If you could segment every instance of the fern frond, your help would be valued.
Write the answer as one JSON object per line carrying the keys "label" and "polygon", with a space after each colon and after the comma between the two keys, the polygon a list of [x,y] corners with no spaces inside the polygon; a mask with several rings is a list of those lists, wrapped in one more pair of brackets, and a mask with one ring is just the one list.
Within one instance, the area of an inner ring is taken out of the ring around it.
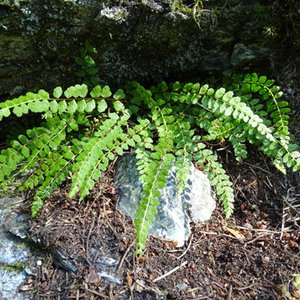
{"label": "fern frond", "polygon": [[236,126],[234,130],[233,130],[232,134],[229,138],[229,140],[231,143],[233,147],[234,153],[236,157],[237,160],[239,161],[243,159],[246,159],[248,154],[247,150],[246,141],[246,136],[245,132],[240,132],[240,131]]}
{"label": "fern frond", "polygon": [[232,183],[229,178],[221,164],[217,161],[218,159],[211,150],[206,148],[206,145],[202,143],[198,143],[197,148],[198,152],[194,153],[194,159],[196,164],[200,164],[204,165],[204,170],[207,174],[212,186],[214,186],[216,193],[221,201],[223,205],[227,219],[232,215],[234,206],[234,194],[232,186]]}
{"label": "fern frond", "polygon": [[[101,171],[105,171],[109,163],[108,152],[113,156],[112,151],[115,148],[114,143],[118,136],[118,135],[123,133],[123,131],[118,123],[120,120],[120,116],[115,113],[111,113],[108,117],[94,134],[87,142],[82,141],[83,152],[76,158],[76,162],[73,166],[72,170],[73,170],[72,182],[69,195],[72,199],[80,190],[80,200],[82,200],[93,186],[95,181],[101,176]],[[98,169],[94,170],[94,166],[98,164]]]}
{"label": "fern frond", "polygon": [[126,125],[130,115],[125,112],[123,114],[109,113],[108,116],[89,139],[80,141],[80,144],[83,150],[76,158],[76,161],[72,168],[73,174],[72,182],[69,195],[72,199],[78,192],[81,201],[87,196],[97,180],[101,177],[102,173],[106,171],[110,161],[114,160],[117,155],[121,156],[123,151],[135,146],[137,140],[141,140],[141,136],[145,136],[145,128],[149,125],[149,120],[140,120],[140,123],[133,128],[128,128],[126,132],[123,126]]}
{"label": "fern frond", "polygon": [[181,194],[184,190],[186,186],[191,165],[192,159],[192,155],[190,154],[194,151],[195,135],[194,137],[195,132],[190,127],[190,123],[184,120],[184,115],[176,115],[176,122],[174,125],[174,137],[176,161],[176,170],[177,190],[177,194]]}
{"label": "fern frond", "polygon": [[[66,160],[61,156],[57,153],[56,157],[51,158],[50,161],[52,164],[49,169],[45,172],[43,177],[41,178],[42,175],[34,174],[34,176],[40,176],[36,178],[35,185],[39,185],[35,193],[31,207],[32,217],[36,217],[42,208],[44,200],[51,196],[54,191],[65,181],[71,169],[71,164],[72,160]],[[44,166],[47,166],[46,162]]]}
{"label": "fern frond", "polygon": [[[176,158],[170,154],[160,155],[162,147],[158,144],[154,152],[149,155],[149,153],[145,153],[141,150],[137,150],[137,155],[139,170],[141,174],[143,185],[143,190],[135,220],[136,255],[139,255],[143,253],[149,233],[150,226],[154,222],[157,212],[157,208],[159,204],[159,198],[161,194],[160,190],[166,186],[168,171],[172,167],[172,163]],[[158,156],[161,156],[159,160]]]}
{"label": "fern frond", "polygon": [[[268,80],[266,76],[259,76],[255,73],[251,74],[247,74],[242,78],[240,80],[237,90],[240,94],[245,95],[253,99],[250,103],[251,106],[260,111],[260,116],[265,117],[269,116],[272,121],[271,123],[270,121],[265,125],[270,126],[274,126],[274,136],[279,139],[283,142],[289,142],[290,138],[290,133],[288,127],[290,109],[287,102],[279,99],[281,98],[283,94],[279,86],[274,85],[275,81],[273,80]],[[262,99],[262,101],[257,99]]]}
{"label": "fern frond", "polygon": [[35,113],[39,113],[46,112],[49,108],[49,95],[45,90],[41,90],[37,93],[33,93],[29,92],[26,95],[3,102],[0,103],[0,122],[4,117],[9,117],[12,113],[18,117],[20,117],[25,114],[26,114],[30,111]]}
{"label": "fern frond", "polygon": [[54,119],[49,119],[47,123],[45,123],[45,127],[40,127],[28,130],[26,135],[19,135],[18,140],[12,141],[11,145],[12,147],[2,151],[0,157],[0,174],[5,175],[0,178],[0,182],[5,182],[6,178],[10,177],[7,183],[10,185],[17,176],[35,168],[38,167],[39,160],[47,156],[51,151],[55,151],[65,139],[65,130],[68,122],[64,119],[60,121],[59,117]]}
{"label": "fern frond", "polygon": [[263,152],[266,155],[272,159],[276,168],[284,174],[286,174],[285,165],[289,168],[292,168],[294,172],[299,171],[300,169],[300,154],[298,145],[294,144],[286,144],[286,142],[282,143],[278,142],[271,143],[266,141],[260,148]]}

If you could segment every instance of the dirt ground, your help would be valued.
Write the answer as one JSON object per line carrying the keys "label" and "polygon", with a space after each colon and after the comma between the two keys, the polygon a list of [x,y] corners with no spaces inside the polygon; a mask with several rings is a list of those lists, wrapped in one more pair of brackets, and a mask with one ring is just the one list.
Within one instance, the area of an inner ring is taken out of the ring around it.
{"label": "dirt ground", "polygon": [[[210,221],[203,224],[194,224],[191,237],[182,248],[178,248],[171,242],[150,238],[147,249],[143,256],[138,258],[134,257],[134,233],[132,220],[116,210],[118,197],[113,185],[113,174],[112,170],[97,184],[87,200],[80,203],[68,199],[67,195],[68,185],[56,192],[47,202],[39,218],[32,222],[31,231],[34,236],[39,235],[48,246],[63,246],[68,250],[70,255],[83,257],[82,266],[75,274],[66,271],[62,268],[53,264],[53,257],[49,255],[38,268],[38,275],[30,278],[26,287],[34,293],[34,299],[186,299],[300,299],[298,292],[293,285],[294,274],[300,274],[300,256],[299,211],[295,210],[295,204],[299,203],[300,189],[299,177],[292,175],[285,178],[281,176],[255,151],[251,159],[239,164],[231,158],[231,149],[227,148],[220,154],[234,184],[236,194],[235,215],[226,221],[221,205],[217,207]],[[105,247],[109,244],[121,258],[116,271],[122,283],[117,285],[108,283],[95,275],[89,250],[93,245]]]}

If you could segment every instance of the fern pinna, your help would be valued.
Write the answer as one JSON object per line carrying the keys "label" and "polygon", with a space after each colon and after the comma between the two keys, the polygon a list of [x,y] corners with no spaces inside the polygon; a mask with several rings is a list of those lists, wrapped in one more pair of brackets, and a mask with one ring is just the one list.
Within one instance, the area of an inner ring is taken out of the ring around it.
{"label": "fern pinna", "polygon": [[[206,84],[192,83],[181,84],[177,82],[169,84],[162,82],[157,86],[147,89],[136,82],[131,82],[113,94],[108,86],[96,86],[90,90],[85,84],[72,86],[64,90],[60,87],[55,88],[52,95],[42,90],[0,103],[0,121],[12,115],[19,117],[31,113],[42,114],[43,120],[39,127],[27,130],[15,140],[11,140],[8,147],[0,151],[0,186],[3,190],[15,185],[20,190],[33,190],[32,215],[36,216],[43,206],[43,202],[66,180],[70,180],[70,197],[78,196],[79,202],[85,198],[111,162],[125,151],[135,151],[140,179],[143,185],[142,197],[135,221],[136,253],[140,254],[144,251],[150,227],[155,218],[161,189],[166,185],[168,171],[173,165],[177,165],[178,194],[184,190],[191,162],[197,165],[202,165],[224,207],[226,216],[229,217],[233,211],[234,194],[232,184],[222,165],[218,161],[218,157],[208,145],[207,141],[230,141],[237,159],[247,158],[247,142],[257,145],[261,151],[273,160],[275,165],[280,171],[285,172],[284,165],[296,171],[300,171],[300,156],[297,145],[291,143],[291,138],[288,128],[288,111],[287,102],[279,100],[282,94],[277,86],[265,77],[252,74],[243,76],[238,76],[224,82],[224,87],[216,89]],[[20,175],[25,175],[21,182]]]}

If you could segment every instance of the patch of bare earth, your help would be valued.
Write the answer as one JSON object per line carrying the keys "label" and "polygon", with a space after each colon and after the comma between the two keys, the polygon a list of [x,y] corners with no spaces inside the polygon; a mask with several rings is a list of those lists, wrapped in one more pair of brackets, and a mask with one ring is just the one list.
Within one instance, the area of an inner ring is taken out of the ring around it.
{"label": "patch of bare earth", "polygon": [[[256,153],[256,157],[243,163],[226,161],[226,155],[222,155],[235,188],[236,194],[235,212],[233,217],[226,220],[220,204],[208,223],[193,226],[192,235],[183,248],[176,248],[174,243],[150,238],[146,252],[142,257],[137,258],[133,256],[134,244],[133,222],[116,210],[118,198],[113,185],[113,173],[109,173],[96,185],[88,199],[80,203],[67,197],[67,187],[60,189],[47,201],[40,217],[32,222],[31,231],[33,235],[38,236],[49,249],[54,246],[64,246],[69,257],[81,257],[81,268],[75,273],[65,271],[62,266],[53,265],[53,258],[51,253],[38,269],[38,275],[32,278],[32,289],[35,299],[218,299],[284,299],[285,295],[282,291],[283,285],[288,288],[292,296],[294,291],[291,282],[293,274],[300,273],[300,248],[299,223],[297,223],[297,213],[287,201],[297,197],[299,177],[293,176],[288,179],[279,176]],[[121,258],[117,267],[117,273],[123,282],[118,285],[110,284],[106,281],[95,276],[93,265],[95,258],[90,252],[91,246],[97,246],[112,249]]]}

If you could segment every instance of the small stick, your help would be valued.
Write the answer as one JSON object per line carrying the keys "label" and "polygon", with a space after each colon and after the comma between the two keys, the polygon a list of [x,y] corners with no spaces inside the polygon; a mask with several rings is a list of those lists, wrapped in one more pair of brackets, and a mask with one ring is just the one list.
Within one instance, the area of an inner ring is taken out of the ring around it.
{"label": "small stick", "polygon": [[192,233],[187,249],[186,247],[185,251],[178,257],[176,258],[179,259],[186,255],[186,254],[190,248],[192,243],[193,235]]}
{"label": "small stick", "polygon": [[200,231],[198,232],[203,234],[210,235],[214,235],[220,237],[227,237],[233,239],[238,240],[240,241],[241,239],[234,236],[228,234],[224,234],[215,232],[207,231]]}
{"label": "small stick", "polygon": [[175,272],[179,269],[183,267],[187,264],[188,261],[184,261],[180,266],[178,266],[166,273],[161,276],[160,276],[153,280],[153,283],[155,283],[164,278],[170,275]]}
{"label": "small stick", "polygon": [[102,298],[100,299],[109,299],[111,298],[107,296],[99,293],[97,291],[89,289],[90,288],[85,287],[85,289],[86,291],[98,296]]}
{"label": "small stick", "polygon": [[86,241],[86,252],[87,260],[88,264],[92,267],[92,264],[89,257],[89,241],[92,234],[93,228],[94,230],[95,222],[95,218],[93,218],[91,226],[89,231],[88,234]]}
{"label": "small stick", "polygon": [[275,231],[264,229],[259,229],[251,228],[240,226],[234,226],[235,228],[242,229],[248,231],[261,232],[273,234],[281,234],[281,231]]}
{"label": "small stick", "polygon": [[245,246],[254,242],[266,236],[263,234],[262,234],[257,237],[251,240],[244,243],[244,247]]}
{"label": "small stick", "polygon": [[247,165],[251,167],[253,167],[262,171],[270,175],[274,176],[274,174],[273,174],[267,170],[264,169],[256,165],[251,164],[247,162],[243,161],[243,164]]}
{"label": "small stick", "polygon": [[119,273],[120,270],[124,262],[124,261],[133,245],[134,242],[131,242],[131,243],[127,248],[117,268],[116,273]]}

